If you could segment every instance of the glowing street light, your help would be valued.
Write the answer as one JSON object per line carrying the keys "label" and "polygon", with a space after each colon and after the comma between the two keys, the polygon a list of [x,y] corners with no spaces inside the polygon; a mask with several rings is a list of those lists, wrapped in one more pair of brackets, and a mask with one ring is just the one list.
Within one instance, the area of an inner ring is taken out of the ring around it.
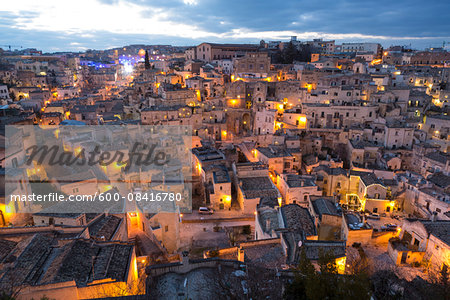
{"label": "glowing street light", "polygon": [[126,74],[130,74],[132,73],[134,68],[133,67],[130,63],[126,62],[124,64],[124,73]]}

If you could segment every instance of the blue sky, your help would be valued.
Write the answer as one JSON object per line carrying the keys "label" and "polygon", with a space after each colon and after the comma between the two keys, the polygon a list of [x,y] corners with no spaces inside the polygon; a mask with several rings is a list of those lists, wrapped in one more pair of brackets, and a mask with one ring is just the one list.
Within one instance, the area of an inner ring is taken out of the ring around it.
{"label": "blue sky", "polygon": [[292,35],[297,35],[299,40],[306,40],[316,38],[335,39],[338,43],[356,41],[380,42],[383,46],[411,44],[414,48],[437,47],[445,40],[450,46],[450,1],[440,0],[417,1],[391,0],[318,0],[298,1],[285,0],[279,1],[227,0],[51,0],[6,0],[0,6],[0,47],[7,45],[38,48],[47,51],[82,51],[88,49],[103,49],[132,44],[155,44],[194,45],[204,41],[217,42],[258,42],[262,39],[267,40],[287,40]]}

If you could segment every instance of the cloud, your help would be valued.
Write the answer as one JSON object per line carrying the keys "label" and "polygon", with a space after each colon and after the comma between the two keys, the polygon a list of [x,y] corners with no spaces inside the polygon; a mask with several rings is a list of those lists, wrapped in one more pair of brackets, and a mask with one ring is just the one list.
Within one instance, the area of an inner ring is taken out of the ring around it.
{"label": "cloud", "polygon": [[196,0],[183,0],[183,3],[189,5],[196,5],[198,4]]}
{"label": "cloud", "polygon": [[339,34],[320,32],[307,32],[285,31],[267,31],[257,32],[244,28],[240,28],[238,29],[234,29],[230,32],[223,34],[222,37],[227,38],[243,39],[247,38],[254,39],[261,38],[277,40],[281,40],[290,38],[292,36],[297,36],[298,39],[303,40],[308,40],[316,38],[321,38],[331,40],[351,40],[355,39],[368,40],[424,40],[438,38],[447,38],[445,37],[396,37],[380,35],[368,35],[357,33],[345,33]]}
{"label": "cloud", "polygon": [[[295,34],[300,40],[319,38],[350,41],[355,40],[371,40],[385,43],[396,42],[412,42],[417,45],[422,45],[450,40],[450,5],[449,1],[430,0],[425,3],[418,0],[379,0],[375,1],[345,0],[323,0],[319,1],[303,0],[266,1],[248,0],[82,0],[75,1],[65,0],[17,0],[4,2],[0,8],[0,44],[16,43],[42,45],[45,50],[50,46],[63,49],[71,49],[75,47],[104,48],[111,44],[111,39],[115,37],[114,44],[128,44],[140,41],[147,43],[193,44],[202,41],[228,42],[239,41],[253,42],[263,39],[284,40]],[[70,45],[74,41],[81,45]]]}
{"label": "cloud", "polygon": [[37,13],[30,15],[23,11],[12,1],[1,8],[14,15],[14,22],[12,27],[23,30],[40,30],[60,32],[66,32],[70,34],[83,33],[95,30],[102,30],[120,34],[122,33],[137,34],[162,34],[172,36],[187,36],[193,38],[210,34],[193,25],[180,22],[170,21],[169,17],[163,9],[148,7],[123,0],[107,3],[89,0],[67,1],[60,1],[42,0],[38,1],[30,0],[22,0],[20,7],[24,7]]}

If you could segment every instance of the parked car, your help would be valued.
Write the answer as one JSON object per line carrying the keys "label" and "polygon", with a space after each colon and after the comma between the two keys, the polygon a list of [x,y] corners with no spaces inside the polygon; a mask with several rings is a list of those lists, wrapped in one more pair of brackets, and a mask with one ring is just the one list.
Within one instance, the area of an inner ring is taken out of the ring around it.
{"label": "parked car", "polygon": [[393,215],[392,218],[397,220],[401,220],[405,218],[404,217],[403,215]]}
{"label": "parked car", "polygon": [[371,214],[366,218],[373,219],[379,220],[380,219],[380,215],[377,213],[373,213]]}
{"label": "parked car", "polygon": [[383,225],[385,226],[381,226],[381,230],[388,231],[396,231],[398,227],[396,224],[388,223],[388,224]]}
{"label": "parked car", "polygon": [[209,214],[209,215],[214,213],[214,210],[210,208],[206,207],[200,207],[198,210],[199,214]]}

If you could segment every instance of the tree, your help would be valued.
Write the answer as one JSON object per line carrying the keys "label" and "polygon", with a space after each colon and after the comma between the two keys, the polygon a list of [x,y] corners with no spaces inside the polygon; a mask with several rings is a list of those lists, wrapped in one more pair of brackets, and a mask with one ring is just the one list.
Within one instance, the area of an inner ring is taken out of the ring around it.
{"label": "tree", "polygon": [[149,60],[149,55],[147,49],[145,52],[145,69],[147,70],[151,68]]}
{"label": "tree", "polygon": [[273,56],[273,63],[291,64],[295,61],[304,62],[310,62],[311,56],[311,47],[308,45],[303,45],[297,46],[290,42],[283,48],[283,50],[275,52]]}
{"label": "tree", "polygon": [[302,249],[301,253],[300,254],[300,258],[299,262],[298,269],[301,273],[307,276],[313,275],[315,273],[315,269],[313,265],[309,259],[307,258],[305,249]]}
{"label": "tree", "polygon": [[[287,286],[284,294],[284,298],[287,299],[305,300],[309,299],[307,296],[307,287],[313,280],[315,275],[315,271],[314,267],[309,259],[307,258],[305,249],[301,250],[299,262],[295,275],[293,282]],[[311,283],[314,284],[314,282]]]}
{"label": "tree", "polygon": [[335,261],[334,256],[331,252],[325,252],[321,249],[319,249],[319,256],[318,263],[320,267],[320,272],[324,274],[337,274],[338,272],[337,266]]}
{"label": "tree", "polygon": [[298,53],[298,51],[297,49],[292,42],[289,42],[285,49],[283,49],[282,54],[282,58],[284,63],[289,64],[293,62],[296,57]]}
{"label": "tree", "polygon": [[318,258],[319,271],[317,271],[307,257],[305,251],[302,250],[297,270],[294,280],[286,288],[284,296],[285,299],[317,300],[322,299],[370,299],[370,282],[367,273],[362,272],[357,274],[347,275],[342,275],[338,274],[338,270],[334,256],[331,252],[327,252],[319,251],[319,260]]}

